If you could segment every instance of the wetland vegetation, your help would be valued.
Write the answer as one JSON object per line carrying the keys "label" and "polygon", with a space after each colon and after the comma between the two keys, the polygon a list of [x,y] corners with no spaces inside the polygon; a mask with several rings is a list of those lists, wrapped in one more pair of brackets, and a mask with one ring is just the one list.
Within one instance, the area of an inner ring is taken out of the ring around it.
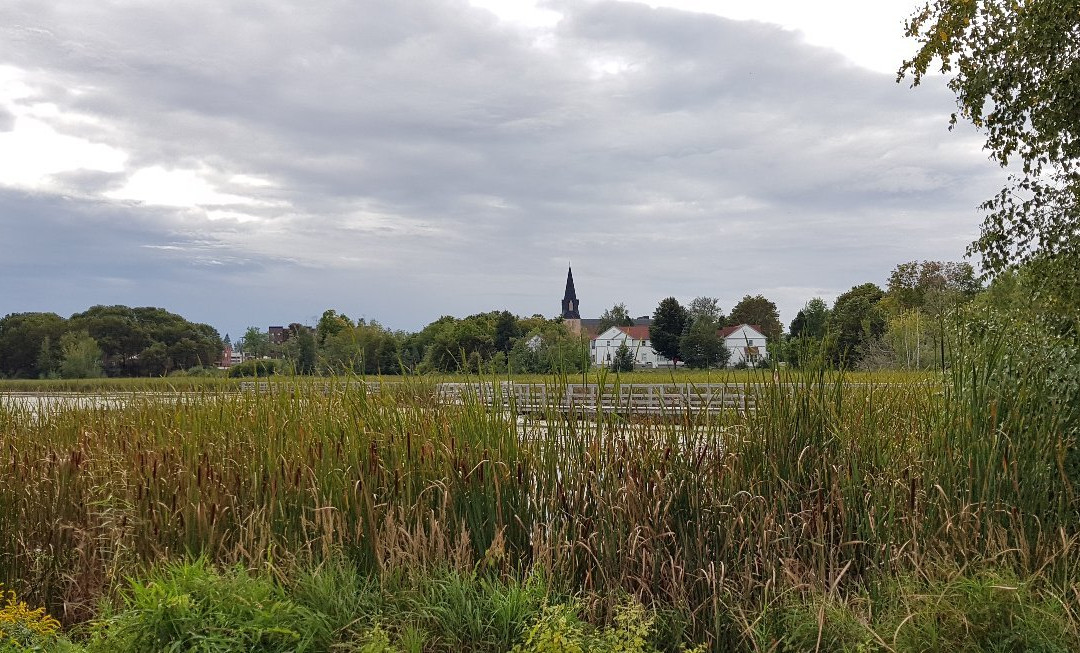
{"label": "wetland vegetation", "polygon": [[[213,386],[179,395],[134,396],[123,405],[67,405],[35,413],[6,402],[0,414],[0,446],[6,478],[0,492],[0,580],[25,606],[42,606],[63,626],[64,640],[41,636],[55,651],[67,646],[111,651],[188,650],[540,650],[556,636],[590,650],[678,649],[700,645],[709,650],[1068,650],[1080,646],[1076,479],[1077,387],[1068,381],[1068,339],[1051,340],[1018,356],[1007,347],[1009,332],[986,322],[951,341],[946,372],[914,378],[854,379],[818,369],[748,372],[746,390],[757,394],[756,410],[684,413],[632,422],[603,410],[586,420],[553,406],[533,425],[480,402],[441,403],[432,380],[410,376],[371,393],[365,384],[344,384],[329,393],[321,383],[297,382],[268,393],[236,392]],[[581,377],[545,377],[556,387]]]}

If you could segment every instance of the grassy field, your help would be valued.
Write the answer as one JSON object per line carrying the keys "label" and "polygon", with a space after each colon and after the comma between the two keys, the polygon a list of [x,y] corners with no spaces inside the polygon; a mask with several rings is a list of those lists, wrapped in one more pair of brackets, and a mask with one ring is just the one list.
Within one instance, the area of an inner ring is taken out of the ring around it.
{"label": "grassy field", "polygon": [[[229,386],[201,385],[195,398],[138,396],[120,409],[63,407],[38,413],[9,406],[0,411],[0,534],[0,581],[30,606],[44,605],[81,643],[102,650],[142,650],[143,630],[196,614],[229,622],[221,631],[241,643],[204,650],[301,650],[255,646],[238,633],[268,617],[234,611],[257,595],[290,606],[288,630],[301,634],[309,617],[326,631],[305,650],[355,650],[377,639],[396,650],[541,650],[545,631],[581,638],[589,650],[606,650],[598,641],[632,632],[664,651],[699,643],[712,650],[1076,650],[1080,601],[1072,422],[1054,379],[1037,368],[1016,377],[992,354],[974,353],[942,375],[849,375],[786,371],[777,385],[769,372],[750,371],[731,376],[676,372],[675,382],[755,382],[757,410],[633,422],[601,412],[595,420],[567,419],[552,405],[540,421],[527,422],[478,404],[446,405],[435,401],[434,382],[460,379],[411,377],[371,394],[358,387],[327,393],[314,383],[271,394],[226,392]],[[496,629],[488,612],[509,591],[519,606]],[[323,600],[303,603],[314,577],[327,577]],[[669,382],[672,374],[623,374],[621,382]],[[443,600],[450,590],[472,601],[448,608]],[[173,599],[188,607],[160,613]],[[144,388],[130,381],[100,388]],[[317,611],[341,604],[337,618]]]}

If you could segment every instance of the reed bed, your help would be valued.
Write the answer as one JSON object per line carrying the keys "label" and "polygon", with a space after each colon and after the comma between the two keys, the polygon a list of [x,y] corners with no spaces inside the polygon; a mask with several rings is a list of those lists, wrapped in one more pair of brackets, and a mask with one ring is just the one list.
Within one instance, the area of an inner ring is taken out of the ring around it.
{"label": "reed bed", "polygon": [[[67,623],[84,621],[127,578],[162,562],[188,556],[255,569],[283,569],[344,556],[370,578],[389,578],[403,570],[436,569],[514,579],[540,570],[557,591],[586,597],[584,611],[603,620],[627,593],[647,605],[671,608],[672,638],[707,642],[716,650],[768,649],[777,645],[762,634],[782,621],[792,596],[826,605],[855,596],[872,601],[883,582],[937,582],[985,569],[1004,570],[1058,602],[1071,625],[1079,608],[1076,500],[1069,472],[1076,416],[1050,373],[1010,374],[991,351],[959,356],[945,376],[906,383],[847,382],[844,376],[818,371],[789,375],[778,385],[766,372],[745,387],[756,394],[756,410],[664,415],[635,421],[599,410],[593,415],[566,414],[557,404],[530,418],[474,401],[440,403],[433,384],[413,379],[370,394],[362,384],[341,384],[336,392],[300,383],[274,393],[233,393],[210,389],[180,397],[134,398],[121,408],[70,406],[35,412],[6,405],[0,411],[0,582]],[[567,378],[546,380],[556,390]]]}

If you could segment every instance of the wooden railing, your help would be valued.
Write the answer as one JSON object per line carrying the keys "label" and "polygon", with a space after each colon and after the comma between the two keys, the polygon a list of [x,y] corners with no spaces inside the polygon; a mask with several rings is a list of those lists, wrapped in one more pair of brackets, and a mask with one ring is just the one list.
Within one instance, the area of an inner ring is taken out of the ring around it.
{"label": "wooden railing", "polygon": [[[758,384],[621,384],[617,385],[516,383],[504,382],[440,383],[435,385],[436,398],[445,403],[465,403],[471,401],[503,410],[513,410],[520,414],[534,414],[556,411],[565,413],[592,414],[599,412],[631,415],[659,415],[686,412],[718,412],[723,410],[748,411],[756,408]],[[241,391],[263,393],[291,391],[300,386],[292,383],[261,381],[245,381],[240,384]],[[375,393],[382,389],[379,381],[315,384],[316,388],[326,392],[358,389],[362,386],[366,392]]]}
{"label": "wooden railing", "polygon": [[550,410],[585,413],[603,412],[625,414],[672,414],[680,412],[717,412],[723,410],[747,411],[756,408],[755,386],[739,384],[625,384],[617,385],[577,384],[555,385],[502,382],[498,384],[490,383],[442,383],[437,386],[438,397],[443,401],[462,402],[472,400],[488,405],[515,410],[519,413],[542,413]]}

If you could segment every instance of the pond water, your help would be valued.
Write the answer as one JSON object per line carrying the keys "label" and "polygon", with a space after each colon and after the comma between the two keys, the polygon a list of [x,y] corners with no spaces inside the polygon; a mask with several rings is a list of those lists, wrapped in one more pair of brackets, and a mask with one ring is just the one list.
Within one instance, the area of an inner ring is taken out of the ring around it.
{"label": "pond water", "polygon": [[122,408],[136,401],[159,400],[174,400],[183,396],[179,393],[143,393],[106,394],[98,393],[0,393],[0,411],[15,413],[28,413],[35,416],[47,412],[57,411],[114,408]]}

